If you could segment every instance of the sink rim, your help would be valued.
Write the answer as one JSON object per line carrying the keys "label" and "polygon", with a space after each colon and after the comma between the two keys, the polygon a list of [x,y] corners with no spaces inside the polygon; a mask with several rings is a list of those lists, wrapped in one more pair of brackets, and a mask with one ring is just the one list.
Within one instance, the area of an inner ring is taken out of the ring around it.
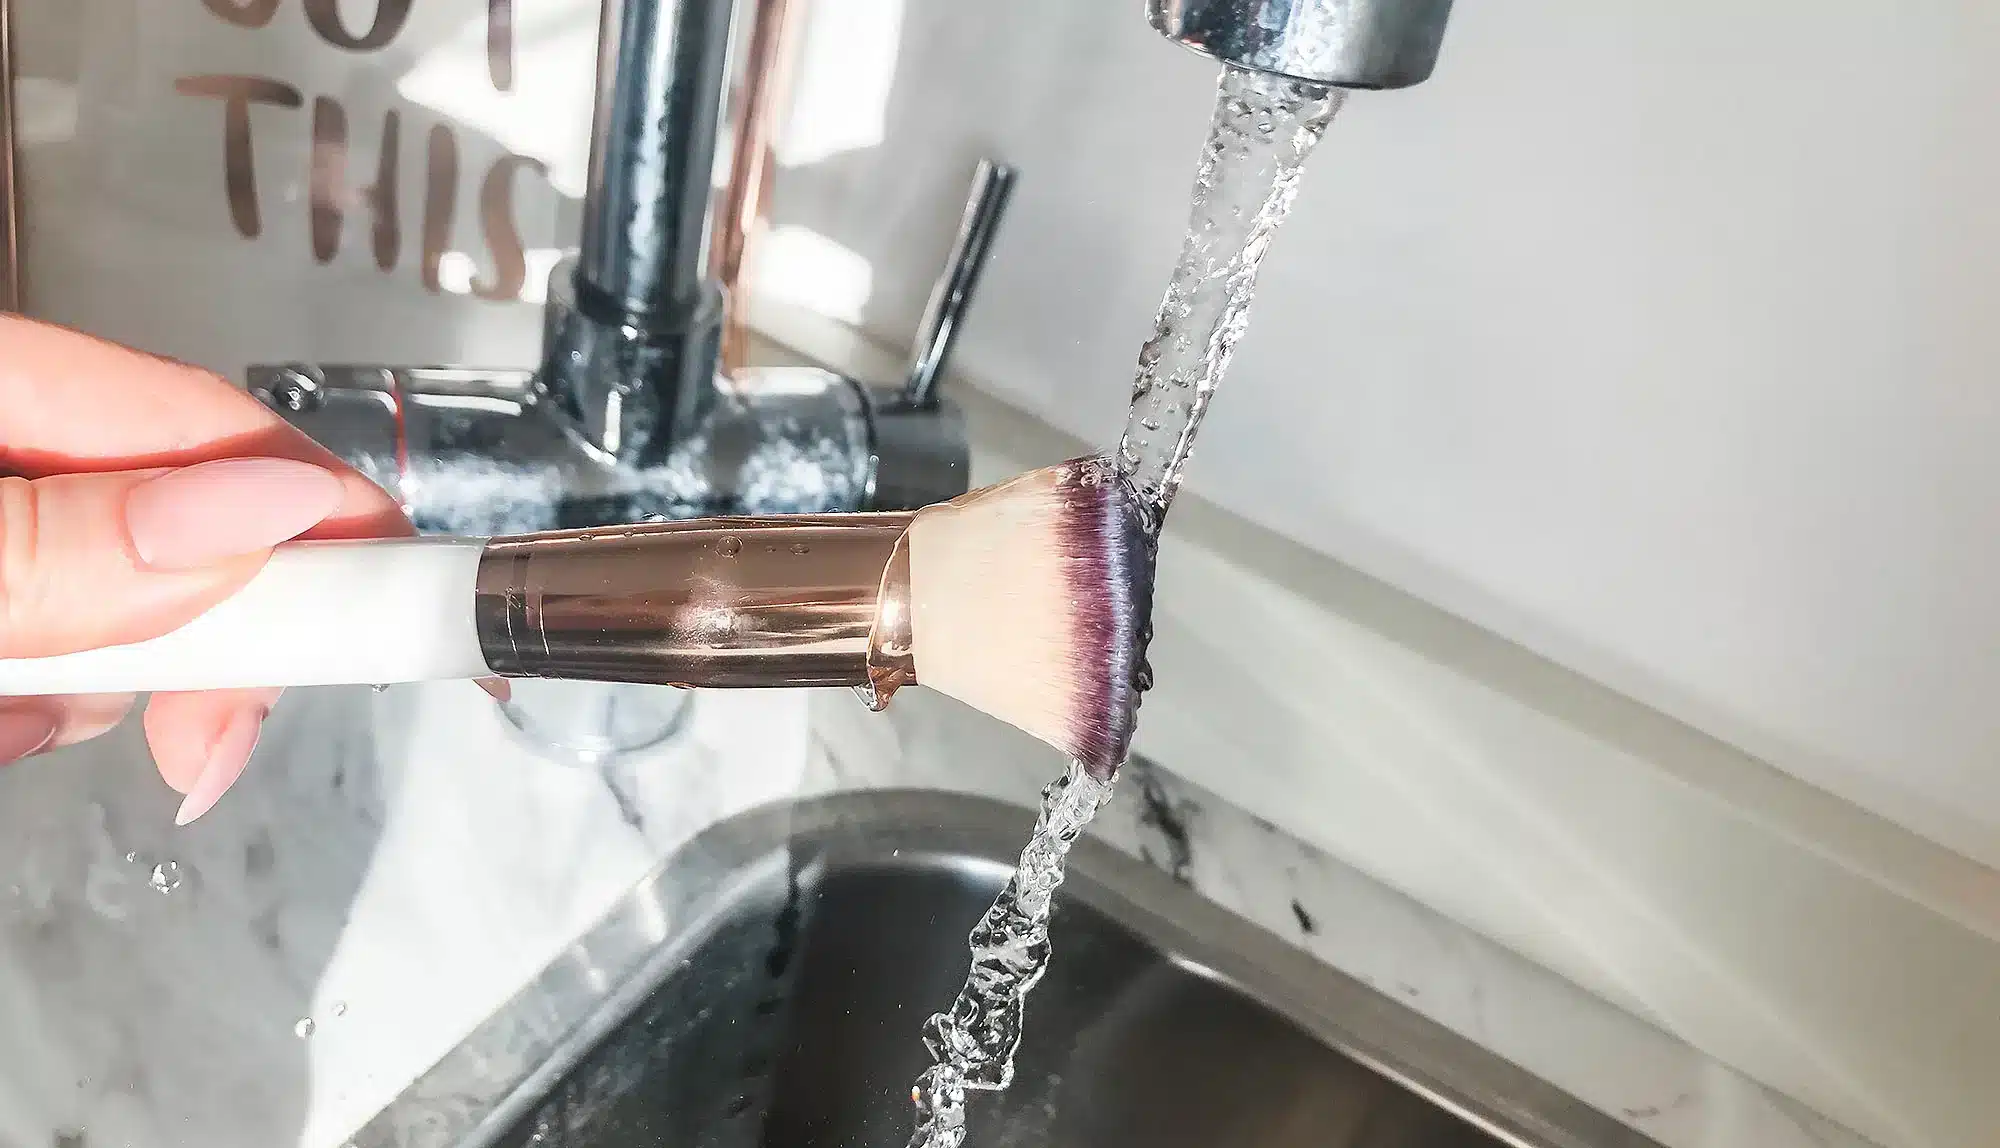
{"label": "sink rim", "polygon": [[[484,1148],[526,1114],[556,1082],[685,963],[686,956],[754,888],[790,872],[863,864],[926,864],[1009,872],[1033,822],[1033,811],[1020,805],[936,789],[893,789],[785,799],[750,809],[712,825],[676,848],[598,921],[346,1141],[355,1148]],[[1659,1148],[1658,1142],[1203,896],[1174,878],[1087,834],[1075,844],[1061,896],[1088,905],[1194,974],[1217,980],[1336,1051],[1496,1137],[1521,1148]],[[559,1015],[563,1004],[580,1005],[583,1019],[566,1024]],[[509,1061],[528,1066],[502,1081],[494,1072]]]}

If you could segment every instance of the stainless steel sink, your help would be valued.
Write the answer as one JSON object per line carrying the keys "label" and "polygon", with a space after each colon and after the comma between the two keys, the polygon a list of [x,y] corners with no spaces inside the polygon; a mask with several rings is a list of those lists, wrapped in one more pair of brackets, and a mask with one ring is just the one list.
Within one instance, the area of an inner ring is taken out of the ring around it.
{"label": "stainless steel sink", "polygon": [[[965,935],[1003,883],[1032,818],[1020,808],[927,792],[843,796],[767,809],[719,826],[683,849],[606,920],[357,1136],[356,1144],[569,1148],[902,1146],[911,1130],[910,1084],[926,1062],[919,1024],[953,996],[966,970]],[[1483,1148],[1496,1145],[1639,1147],[1653,1142],[1210,904],[1161,873],[1088,839],[1078,845],[1054,924],[1055,964],[1032,998],[1013,1089],[974,1100],[969,1144],[1071,1148]],[[587,1020],[563,1026],[558,1017],[594,993]]]}

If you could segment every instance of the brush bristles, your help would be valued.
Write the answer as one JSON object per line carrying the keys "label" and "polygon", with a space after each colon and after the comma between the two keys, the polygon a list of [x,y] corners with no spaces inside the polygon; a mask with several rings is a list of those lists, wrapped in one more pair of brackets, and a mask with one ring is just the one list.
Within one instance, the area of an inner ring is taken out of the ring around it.
{"label": "brush bristles", "polygon": [[914,659],[917,681],[1008,722],[1078,758],[1100,776],[1108,776],[1124,760],[1135,718],[1140,636],[1150,599],[1150,550],[1135,501],[1106,459],[1097,456],[1046,468],[919,512],[909,532]]}

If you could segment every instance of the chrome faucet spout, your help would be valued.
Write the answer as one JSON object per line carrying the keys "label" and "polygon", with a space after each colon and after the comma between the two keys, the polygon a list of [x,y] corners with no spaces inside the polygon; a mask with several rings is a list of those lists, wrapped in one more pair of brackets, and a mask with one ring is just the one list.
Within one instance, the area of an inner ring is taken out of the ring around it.
{"label": "chrome faucet spout", "polygon": [[592,449],[614,462],[655,460],[693,432],[711,405],[724,309],[721,286],[706,277],[709,210],[733,0],[604,0],[600,30],[598,92],[578,253],[556,267],[549,286],[542,370],[542,388]]}
{"label": "chrome faucet spout", "polygon": [[1452,0],[1147,0],[1147,15],[1152,26],[1167,38],[1232,66],[1264,71],[1331,86],[1365,89],[1391,89],[1411,86],[1427,79],[1436,64]]}
{"label": "chrome faucet spout", "polygon": [[575,276],[580,294],[601,307],[636,316],[668,316],[697,304],[707,284],[708,219],[732,8],[732,0],[604,0],[599,52],[598,101],[593,124],[586,197]]}

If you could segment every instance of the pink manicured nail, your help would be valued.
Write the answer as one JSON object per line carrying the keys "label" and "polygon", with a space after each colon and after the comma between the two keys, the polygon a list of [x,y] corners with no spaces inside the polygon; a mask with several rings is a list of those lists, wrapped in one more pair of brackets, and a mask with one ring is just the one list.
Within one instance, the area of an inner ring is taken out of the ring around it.
{"label": "pink manicured nail", "polygon": [[256,747],[267,711],[254,707],[239,710],[232,716],[215,742],[196,782],[187,794],[176,815],[176,826],[185,826],[210,811],[241,775]]}
{"label": "pink manicured nail", "polygon": [[58,722],[52,714],[35,710],[0,710],[0,765],[10,764],[45,748],[54,738]]}
{"label": "pink manicured nail", "polygon": [[189,569],[271,547],[291,539],[318,524],[337,509],[344,494],[338,477],[319,467],[281,458],[224,459],[179,469],[138,485],[127,498],[127,528],[138,556],[150,566],[161,569]]}

